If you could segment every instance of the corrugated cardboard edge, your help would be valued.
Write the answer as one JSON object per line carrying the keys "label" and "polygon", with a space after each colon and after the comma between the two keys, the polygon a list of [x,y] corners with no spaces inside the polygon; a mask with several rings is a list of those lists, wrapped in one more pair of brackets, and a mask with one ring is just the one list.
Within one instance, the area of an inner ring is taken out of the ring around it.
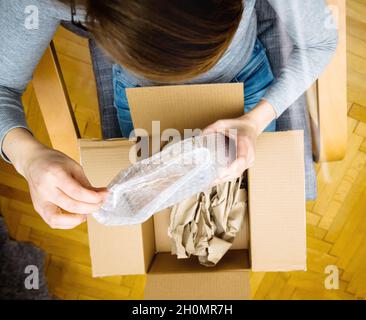
{"label": "corrugated cardboard edge", "polygon": [[[306,224],[305,191],[304,144],[303,131],[289,131],[268,134],[264,133],[258,140],[255,165],[249,171],[249,187],[250,235],[252,271],[285,271],[306,270]],[[267,145],[275,145],[277,151],[273,154],[273,148],[268,148]],[[278,213],[275,217],[272,212]]]}

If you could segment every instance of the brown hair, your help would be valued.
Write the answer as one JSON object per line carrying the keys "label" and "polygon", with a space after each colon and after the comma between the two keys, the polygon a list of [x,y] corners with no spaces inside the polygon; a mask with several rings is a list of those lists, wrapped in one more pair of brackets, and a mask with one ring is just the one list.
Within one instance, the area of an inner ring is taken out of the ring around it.
{"label": "brown hair", "polygon": [[227,49],[239,25],[243,10],[243,0],[83,0],[87,13],[86,27],[93,33],[96,40],[111,56],[118,63],[135,73],[148,79],[163,82],[170,82],[188,80],[211,69],[218,61]]}

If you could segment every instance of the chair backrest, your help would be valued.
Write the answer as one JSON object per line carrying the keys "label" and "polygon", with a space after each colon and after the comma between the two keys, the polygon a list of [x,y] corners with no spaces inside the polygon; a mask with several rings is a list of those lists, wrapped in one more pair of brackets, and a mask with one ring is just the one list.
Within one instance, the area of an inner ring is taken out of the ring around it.
{"label": "chair backrest", "polygon": [[[310,112],[310,116],[313,133],[313,142],[315,159],[319,161],[335,161],[343,159],[346,153],[347,141],[347,61],[346,38],[346,0],[327,0],[331,10],[332,10],[338,24],[339,34],[339,42],[337,50],[332,61],[325,71],[318,80],[316,84],[312,89],[316,93],[312,95],[317,98],[314,102],[317,106],[313,108],[309,108]],[[312,100],[308,99],[310,106]],[[316,115],[314,111],[317,111]]]}

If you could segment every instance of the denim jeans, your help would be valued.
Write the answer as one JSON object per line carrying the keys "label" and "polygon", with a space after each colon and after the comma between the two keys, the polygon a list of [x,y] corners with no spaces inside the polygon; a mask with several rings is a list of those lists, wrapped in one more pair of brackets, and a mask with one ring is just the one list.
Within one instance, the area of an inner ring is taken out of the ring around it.
{"label": "denim jeans", "polygon": [[[239,82],[244,83],[244,110],[246,114],[253,109],[260,101],[268,88],[273,82],[275,78],[274,78],[268,58],[266,54],[266,50],[262,43],[257,38],[251,58],[244,68],[240,71],[232,81],[233,82]],[[276,131],[276,121],[273,120],[264,131],[271,132]]]}
{"label": "denim jeans", "polygon": [[[257,105],[264,95],[267,89],[272,83],[275,80],[266,54],[266,50],[260,41],[257,40],[251,57],[249,61],[246,65],[236,76],[231,82],[240,82],[244,83],[244,112],[247,113],[253,109]],[[133,129],[133,125],[125,89],[128,88],[138,87],[138,85],[130,75],[125,72],[123,68],[118,65],[114,65],[113,68],[114,106],[117,110],[117,114],[121,130],[123,137],[128,138]],[[274,120],[266,129],[265,131],[276,131],[276,121]]]}

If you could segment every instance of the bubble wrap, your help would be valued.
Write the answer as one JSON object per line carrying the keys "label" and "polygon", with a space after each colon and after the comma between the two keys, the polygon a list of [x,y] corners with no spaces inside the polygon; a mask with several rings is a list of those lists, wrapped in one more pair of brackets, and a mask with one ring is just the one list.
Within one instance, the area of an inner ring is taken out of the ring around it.
{"label": "bubble wrap", "polygon": [[169,145],[162,151],[147,159],[141,160],[118,174],[107,187],[110,193],[98,211],[92,214],[99,223],[106,225],[126,225],[142,223],[151,217],[154,213],[174,205],[198,193],[209,189],[213,182],[219,175],[221,170],[227,167],[235,158],[235,152],[228,138],[221,134],[210,134],[210,135],[194,137]]}

